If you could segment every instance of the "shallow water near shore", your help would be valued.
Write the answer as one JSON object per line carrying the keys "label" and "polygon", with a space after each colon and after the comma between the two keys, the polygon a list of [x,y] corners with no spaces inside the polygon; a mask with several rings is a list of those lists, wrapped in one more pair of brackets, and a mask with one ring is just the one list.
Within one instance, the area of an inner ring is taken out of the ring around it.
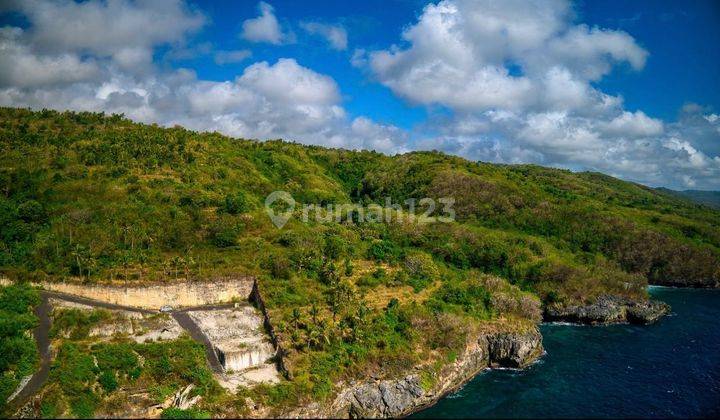
{"label": "shallow water near shore", "polygon": [[441,400],[434,406],[412,416],[416,418],[499,417],[704,417],[720,415],[720,290],[704,290],[651,287],[650,292],[654,298],[670,303],[673,313],[651,326],[621,325],[598,327],[545,324],[541,328],[547,353],[541,361],[522,371],[504,370],[487,372],[478,376],[457,392]]}

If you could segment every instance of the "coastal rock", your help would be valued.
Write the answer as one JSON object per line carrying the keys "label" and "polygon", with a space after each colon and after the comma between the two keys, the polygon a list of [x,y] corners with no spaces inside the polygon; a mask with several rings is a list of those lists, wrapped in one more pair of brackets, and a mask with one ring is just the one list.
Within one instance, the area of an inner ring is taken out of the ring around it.
{"label": "coastal rock", "polygon": [[331,406],[318,412],[310,413],[305,412],[300,416],[325,417],[377,418],[399,417],[409,414],[433,403],[443,396],[459,387],[484,369],[498,367],[523,368],[543,354],[542,338],[538,330],[534,328],[526,332],[500,332],[480,336],[476,341],[469,343],[464,353],[451,364],[447,365],[436,374],[434,384],[430,389],[422,389],[420,375],[414,373],[395,380],[370,381],[349,385],[342,390]]}
{"label": "coastal rock", "polygon": [[542,341],[541,336],[534,331],[526,333],[501,333],[488,337],[489,366],[494,367],[501,367],[522,368],[533,362],[539,355],[542,350]]}
{"label": "coastal rock", "polygon": [[350,404],[350,409],[349,413],[350,417],[359,418],[396,417],[405,413],[414,406],[414,401],[420,397],[424,396],[425,392],[420,385],[420,379],[418,375],[410,375],[402,379],[396,381],[390,380],[381,381],[374,384],[363,384],[355,388],[352,393],[355,401]]}
{"label": "coastal rock", "polygon": [[594,303],[587,305],[571,305],[567,306],[551,305],[545,308],[544,321],[560,321],[594,325],[603,324],[624,323],[647,324],[655,322],[661,317],[669,312],[670,308],[666,303],[655,301],[638,301],[611,295],[602,295]]}
{"label": "coastal rock", "polygon": [[664,302],[656,301],[649,301],[647,302],[637,302],[632,305],[629,305],[627,309],[627,321],[634,324],[650,324],[655,322],[660,318],[670,312],[670,306]]}

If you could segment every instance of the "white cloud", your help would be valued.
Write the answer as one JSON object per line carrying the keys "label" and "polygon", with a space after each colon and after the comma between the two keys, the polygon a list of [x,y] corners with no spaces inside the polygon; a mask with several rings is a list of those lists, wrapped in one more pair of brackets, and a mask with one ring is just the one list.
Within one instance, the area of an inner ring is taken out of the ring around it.
{"label": "white cloud", "polygon": [[140,0],[136,1],[122,0],[76,2],[72,0],[61,0],[53,2],[34,0],[23,0],[12,4],[33,23],[27,34],[26,41],[36,52],[51,54],[66,54],[70,53],[91,54],[102,57],[110,57],[127,70],[141,68],[145,70],[147,65],[151,64],[153,47],[160,44],[181,42],[188,32],[199,30],[206,22],[206,18],[200,13],[190,9],[180,0],[159,1],[155,0]]}
{"label": "white cloud", "polygon": [[62,53],[39,56],[34,54],[27,45],[23,44],[19,41],[23,35],[23,31],[19,28],[0,28],[0,83],[0,87],[10,86],[22,88],[32,86],[43,86],[94,79],[100,76],[101,70],[93,60],[83,60],[75,54]]}
{"label": "white cloud", "polygon": [[447,0],[426,6],[418,22],[404,31],[403,38],[411,45],[405,49],[395,46],[387,50],[374,51],[369,54],[369,65],[376,77],[400,96],[414,103],[446,105],[460,110],[484,110],[496,108],[533,109],[549,107],[576,108],[587,106],[587,98],[598,95],[589,83],[608,73],[613,63],[628,61],[637,70],[644,66],[647,54],[627,33],[570,24],[570,5],[564,1],[542,2]]}
{"label": "white cloud", "polygon": [[604,133],[610,136],[621,137],[648,137],[661,135],[664,130],[662,122],[656,119],[650,118],[641,111],[637,111],[634,113],[623,111],[621,114],[608,122],[602,121],[598,124]]}
{"label": "white cloud", "polygon": [[622,97],[609,95],[601,91],[593,84],[612,71],[615,66],[625,63],[633,70],[642,70],[649,55],[628,33],[573,23],[572,5],[565,0],[541,1],[444,0],[426,6],[416,23],[406,28],[402,35],[404,43],[377,51],[356,50],[352,60],[353,65],[368,68],[375,79],[409,102],[428,106],[431,114],[436,104],[451,112],[428,122],[429,129],[439,133],[436,137],[424,137],[416,142],[416,147],[438,149],[476,159],[513,163],[532,162],[568,168],[597,170],[644,183],[680,187],[720,188],[720,121],[698,106],[688,106],[677,123],[665,123],[638,110],[631,112],[624,109]]}
{"label": "white cloud", "polygon": [[275,15],[273,6],[265,2],[261,1],[258,5],[260,16],[246,20],[242,24],[242,30],[241,37],[249,41],[256,42],[265,42],[273,44],[281,44],[285,36]]}
{"label": "white cloud", "polygon": [[346,50],[348,42],[347,37],[347,31],[342,26],[325,24],[317,22],[301,22],[300,26],[309,33],[319,35],[325,38],[333,49],[341,51]]}
{"label": "white cloud", "polygon": [[248,58],[252,56],[252,51],[244,49],[242,50],[218,51],[214,54],[214,60],[216,64],[221,65],[236,63],[243,61]]}
{"label": "white cloud", "polygon": [[380,124],[374,122],[368,118],[364,117],[356,117],[351,124],[351,139],[349,146],[356,149],[365,149],[398,153],[407,151],[408,134],[404,131],[392,125]]}

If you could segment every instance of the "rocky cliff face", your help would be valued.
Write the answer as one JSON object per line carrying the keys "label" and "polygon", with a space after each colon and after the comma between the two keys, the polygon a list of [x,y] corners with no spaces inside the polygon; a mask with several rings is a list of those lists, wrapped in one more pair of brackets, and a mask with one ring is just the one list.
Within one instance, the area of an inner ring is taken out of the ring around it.
{"label": "rocky cliff face", "polygon": [[556,305],[551,305],[545,308],[544,315],[544,320],[548,322],[555,322],[559,321],[594,325],[620,323],[647,324],[653,323],[670,311],[670,306],[662,302],[656,301],[636,301],[616,296],[605,295],[598,298],[594,303],[587,305],[572,305],[568,306]]}
{"label": "rocky cliff face", "polygon": [[419,410],[432,404],[443,396],[459,387],[484,369],[496,367],[507,367],[518,368],[527,366],[543,354],[542,338],[537,328],[520,334],[507,332],[482,335],[469,343],[464,352],[454,362],[447,365],[435,376],[434,385],[429,389],[423,388],[420,374],[414,372],[399,379],[371,381],[350,384],[342,390],[330,406],[309,408],[301,413],[292,413],[291,416],[306,417],[332,417],[377,418],[400,417]]}
{"label": "rocky cliff face", "polygon": [[228,302],[234,299],[248,300],[254,285],[254,277],[240,277],[201,282],[187,281],[181,281],[164,284],[155,284],[143,286],[130,286],[126,287],[112,284],[86,284],[66,282],[44,282],[37,284],[46,290],[54,291],[109,303],[137,308],[156,310],[165,305],[175,307],[191,307]]}

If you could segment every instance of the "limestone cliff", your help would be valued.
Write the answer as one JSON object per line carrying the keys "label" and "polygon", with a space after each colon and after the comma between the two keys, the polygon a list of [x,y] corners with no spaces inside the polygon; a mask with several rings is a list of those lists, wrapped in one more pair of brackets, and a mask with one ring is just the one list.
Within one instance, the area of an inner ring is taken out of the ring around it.
{"label": "limestone cliff", "polygon": [[321,417],[384,418],[404,416],[433,404],[442,397],[458,388],[485,369],[499,367],[523,368],[543,355],[542,338],[536,327],[526,332],[504,332],[481,335],[468,343],[465,350],[455,361],[444,366],[434,377],[434,383],[428,390],[423,387],[420,373],[412,372],[398,379],[365,381],[348,384],[341,391],[332,403],[326,406],[315,405],[290,413],[286,413],[288,417]]}
{"label": "limestone cliff", "polygon": [[252,277],[214,279],[206,281],[182,281],[144,285],[132,285],[126,286],[112,283],[102,284],[85,284],[77,282],[43,282],[36,284],[44,289],[113,304],[136,308],[157,310],[166,304],[174,308],[185,307],[191,307],[231,302],[235,299],[247,300],[252,292],[254,281]]}

